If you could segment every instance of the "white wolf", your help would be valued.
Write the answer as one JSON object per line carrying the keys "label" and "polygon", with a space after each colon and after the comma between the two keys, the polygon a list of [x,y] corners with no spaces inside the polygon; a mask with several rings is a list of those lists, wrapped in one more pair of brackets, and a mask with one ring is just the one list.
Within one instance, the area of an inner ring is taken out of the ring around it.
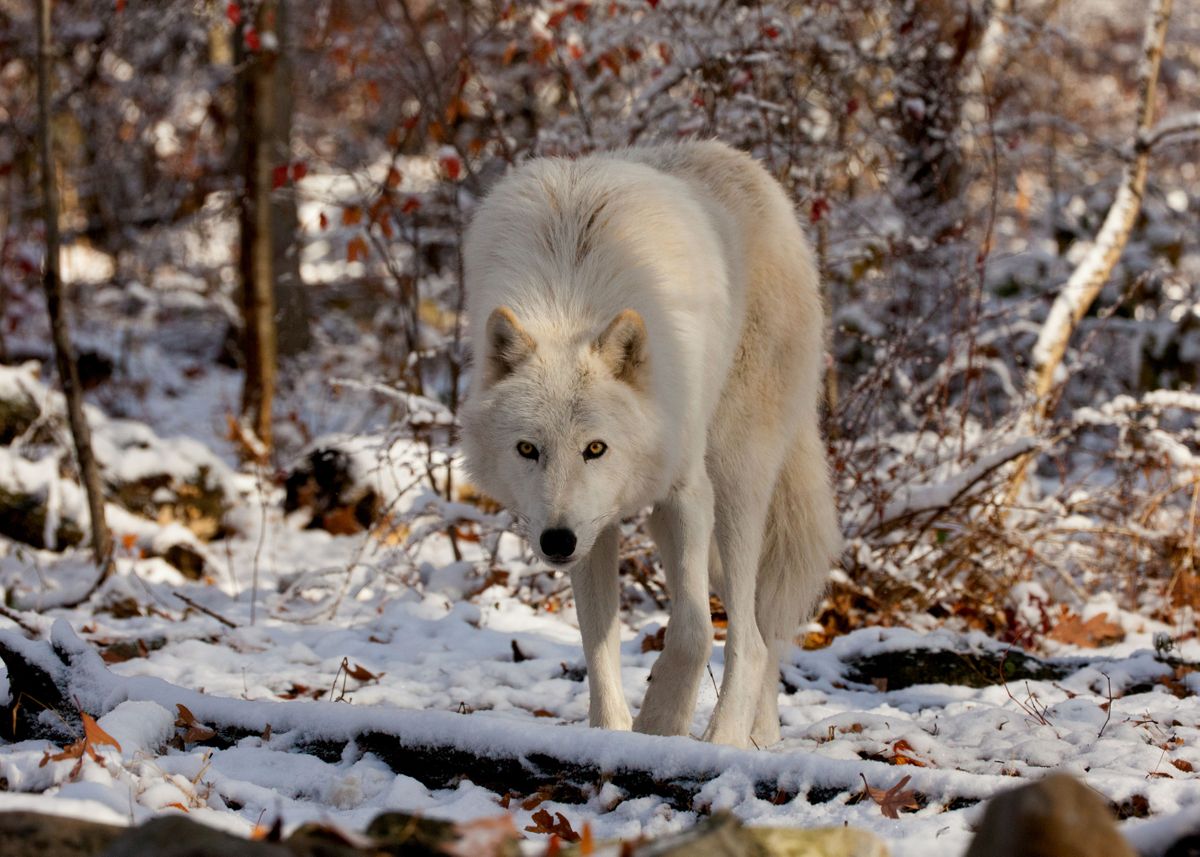
{"label": "white wolf", "polygon": [[[591,725],[661,734],[687,734],[711,647],[710,583],[724,601],[729,621],[720,695],[705,739],[740,746],[778,741],[778,661],[824,586],[840,538],[818,418],[823,342],[822,308],[811,250],[779,185],[752,158],[714,141],[631,149],[572,160],[536,159],[504,177],[479,207],[464,242],[465,282],[476,366],[463,416],[463,446],[468,468],[481,488],[507,506],[542,559],[570,570],[588,670]],[[619,678],[618,529],[621,519],[647,507],[672,599],[671,620],[637,719],[632,721]]]}

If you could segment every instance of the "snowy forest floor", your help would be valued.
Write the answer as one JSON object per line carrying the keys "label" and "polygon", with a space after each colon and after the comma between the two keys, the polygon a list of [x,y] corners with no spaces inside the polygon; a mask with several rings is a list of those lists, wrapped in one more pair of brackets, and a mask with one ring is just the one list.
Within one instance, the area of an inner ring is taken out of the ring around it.
{"label": "snowy forest floor", "polygon": [[[1058,767],[1080,775],[1130,818],[1122,828],[1136,842],[1151,843],[1200,814],[1194,769],[1200,766],[1200,710],[1195,673],[1165,664],[1154,652],[1155,623],[1096,604],[1126,631],[1121,644],[1096,649],[1053,643],[1055,656],[1085,655],[1059,679],[971,687],[937,682],[899,688],[849,672],[849,662],[894,650],[1002,651],[1005,647],[980,635],[863,627],[818,650],[792,649],[785,666],[781,700],[784,740],[758,753],[714,749],[696,741],[586,731],[587,691],[578,631],[567,591],[532,606],[508,580],[488,584],[448,554],[448,539],[428,539],[411,576],[369,571],[383,548],[374,535],[335,536],[285,518],[273,491],[241,511],[241,532],[226,541],[211,580],[190,581],[158,559],[123,558],[117,575],[85,606],[23,614],[41,631],[60,618],[96,649],[119,677],[152,677],[213,696],[260,702],[270,736],[244,738],[225,750],[168,741],[178,730],[170,699],[198,703],[146,682],[124,685],[124,702],[99,721],[123,748],[98,747],[103,762],[42,761],[55,748],[42,739],[0,747],[0,809],[24,808],[126,823],[184,809],[197,819],[243,833],[280,815],[286,827],[319,819],[358,830],[386,808],[463,821],[509,812],[520,830],[539,809],[560,812],[577,831],[586,821],[598,839],[656,835],[690,826],[700,814],[728,808],[750,824],[780,826],[852,825],[872,830],[889,840],[895,854],[961,854],[977,815],[976,802],[1013,783]],[[663,773],[690,766],[720,772],[682,809],[666,796],[625,794],[612,784],[600,787],[583,804],[540,800],[537,794],[504,795],[464,781],[453,789],[432,789],[350,744],[337,761],[297,752],[298,729],[280,729],[292,708],[316,709],[313,718],[410,728],[410,711],[442,712],[442,719],[421,723],[482,754],[544,743],[560,752],[619,768],[622,758]],[[3,544],[0,559],[5,588],[29,600],[48,580],[65,590],[92,573],[81,555],[30,551]],[[643,602],[629,609],[622,650],[626,693],[636,711],[655,654],[653,640],[667,613]],[[873,787],[887,789],[908,774],[923,806],[893,821],[862,796],[860,775]],[[297,616],[297,573],[333,569],[351,586],[333,617],[331,596],[314,583],[309,593],[320,610]],[[722,667],[720,642],[691,730],[698,735],[712,710]],[[499,556],[515,576],[543,576],[521,563],[518,543],[505,538]],[[1181,660],[1200,661],[1200,643],[1192,639],[1171,654]],[[762,770],[779,781],[780,795],[761,795]],[[229,622],[187,606],[180,594]]]}

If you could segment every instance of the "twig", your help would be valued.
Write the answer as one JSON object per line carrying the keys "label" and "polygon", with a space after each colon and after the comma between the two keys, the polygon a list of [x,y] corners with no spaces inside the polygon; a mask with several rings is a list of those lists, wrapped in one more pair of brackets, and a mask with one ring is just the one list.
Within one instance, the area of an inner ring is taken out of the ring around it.
{"label": "twig", "polygon": [[200,604],[188,597],[176,591],[171,594],[192,608],[218,621],[229,628],[234,629],[238,627],[235,623],[212,610]]}
{"label": "twig", "polygon": [[15,623],[27,633],[36,638],[41,637],[41,631],[37,628],[26,621],[20,614],[0,604],[0,615]]}
{"label": "twig", "polygon": [[1111,719],[1111,711],[1113,703],[1113,698],[1111,678],[1107,673],[1102,673],[1105,677],[1107,681],[1107,697],[1108,703],[1106,707],[1106,718],[1099,731],[1097,737],[1097,741],[1101,738]]}

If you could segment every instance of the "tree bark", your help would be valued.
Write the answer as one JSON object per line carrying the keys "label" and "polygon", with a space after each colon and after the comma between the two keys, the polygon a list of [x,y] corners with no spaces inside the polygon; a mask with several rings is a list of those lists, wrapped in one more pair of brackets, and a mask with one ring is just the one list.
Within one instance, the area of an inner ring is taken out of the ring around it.
{"label": "tree bark", "polygon": [[[272,247],[278,354],[287,358],[308,350],[312,343],[308,293],[300,277],[296,195],[295,182],[289,181],[287,188],[273,193],[271,199]],[[287,0],[275,0],[276,19],[274,29],[279,46],[275,61],[274,78],[271,95],[274,101],[274,123],[268,143],[273,165],[287,165],[291,160],[291,134],[293,110],[294,65],[291,56],[291,30]]]}
{"label": "tree bark", "polygon": [[41,163],[41,183],[46,253],[43,285],[51,327],[57,370],[63,390],[68,421],[74,444],[81,482],[85,490],[89,509],[93,555],[99,574],[93,590],[108,577],[111,570],[112,542],[105,516],[103,489],[98,465],[92,449],[90,430],[84,412],[78,369],[64,312],[60,268],[60,244],[55,166],[51,142],[50,94],[52,69],[50,0],[39,0],[37,13],[38,43],[37,85],[38,93],[38,139]]}
{"label": "tree bark", "polygon": [[274,289],[275,273],[272,210],[273,155],[271,143],[276,127],[274,88],[278,50],[263,37],[273,37],[277,2],[264,0],[253,20],[244,20],[237,33],[236,48],[240,65],[238,118],[243,186],[240,214],[240,270],[242,285],[243,349],[245,375],[241,406],[241,420],[257,440],[253,457],[263,457],[270,449],[272,441],[272,412],[277,376],[277,352]]}

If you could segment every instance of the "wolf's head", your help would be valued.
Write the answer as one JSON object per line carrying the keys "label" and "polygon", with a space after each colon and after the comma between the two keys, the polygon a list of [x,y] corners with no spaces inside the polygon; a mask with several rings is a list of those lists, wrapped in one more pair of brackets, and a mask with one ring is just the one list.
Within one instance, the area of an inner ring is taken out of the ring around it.
{"label": "wolf's head", "polygon": [[643,503],[657,469],[654,462],[658,433],[646,389],[649,380],[646,330],[640,314],[630,309],[620,313],[604,328],[581,338],[547,336],[537,342],[508,307],[498,307],[490,314],[482,337],[474,341],[476,381],[463,413],[463,446],[467,467],[480,487],[515,513],[520,527],[538,554],[553,565],[567,566],[588,555],[598,534]]}

